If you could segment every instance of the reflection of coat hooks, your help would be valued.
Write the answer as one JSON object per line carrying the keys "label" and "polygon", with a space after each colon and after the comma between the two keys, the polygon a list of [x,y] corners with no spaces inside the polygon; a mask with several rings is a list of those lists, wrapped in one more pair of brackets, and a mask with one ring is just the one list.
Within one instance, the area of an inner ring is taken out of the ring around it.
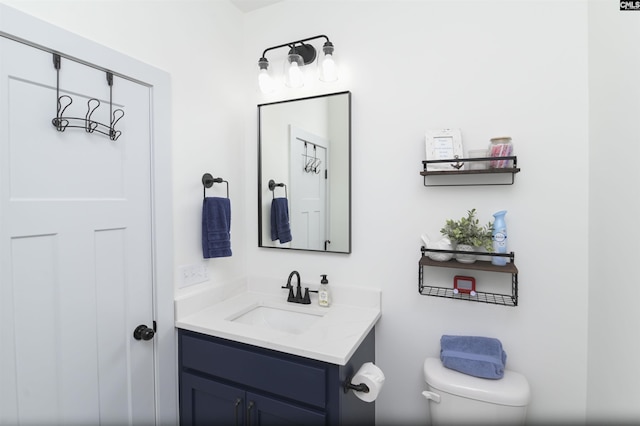
{"label": "reflection of coat hooks", "polygon": [[284,187],[285,191],[285,198],[288,198],[286,184],[282,183],[276,183],[272,178],[270,181],[269,179],[268,186],[269,190],[272,191],[272,195],[274,199],[275,197],[275,188],[278,187]]}
{"label": "reflection of coat hooks", "polygon": [[109,102],[110,106],[110,123],[108,126],[91,119],[92,114],[100,105],[100,100],[93,98],[89,99],[87,103],[87,112],[84,118],[74,117],[68,117],[63,115],[68,106],[72,104],[73,101],[71,97],[67,95],[60,96],[60,75],[61,57],[57,54],[53,54],[53,60],[57,75],[57,86],[56,90],[57,96],[57,110],[56,117],[52,119],[52,123],[56,130],[63,132],[68,128],[83,128],[88,133],[92,133],[97,132],[109,136],[110,139],[114,141],[118,139],[122,132],[115,130],[115,125],[124,115],[124,111],[120,109],[113,110],[112,94],[113,84],[113,74],[109,72],[106,73],[107,82],[109,86],[110,96]]}
{"label": "reflection of coat hooks", "polygon": [[[312,173],[319,174],[321,170],[319,167],[322,161],[317,157],[317,146],[310,142],[304,141],[304,154],[302,154],[305,159],[304,171],[307,173]],[[313,156],[308,155],[307,150],[307,144],[313,145]]]}
{"label": "reflection of coat hooks", "polygon": [[203,198],[206,198],[206,188],[210,188],[212,187],[214,183],[222,183],[222,182],[226,183],[227,191],[227,198],[229,198],[229,186],[227,181],[219,177],[215,178],[210,174],[209,173],[205,173],[202,177],[203,191]]}

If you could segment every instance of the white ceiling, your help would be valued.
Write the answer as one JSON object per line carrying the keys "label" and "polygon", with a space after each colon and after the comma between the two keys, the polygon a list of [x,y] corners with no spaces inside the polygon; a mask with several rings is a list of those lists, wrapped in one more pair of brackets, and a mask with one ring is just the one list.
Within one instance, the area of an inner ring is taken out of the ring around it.
{"label": "white ceiling", "polygon": [[271,5],[282,0],[231,0],[231,3],[235,5],[239,9],[243,12],[248,12],[264,7]]}

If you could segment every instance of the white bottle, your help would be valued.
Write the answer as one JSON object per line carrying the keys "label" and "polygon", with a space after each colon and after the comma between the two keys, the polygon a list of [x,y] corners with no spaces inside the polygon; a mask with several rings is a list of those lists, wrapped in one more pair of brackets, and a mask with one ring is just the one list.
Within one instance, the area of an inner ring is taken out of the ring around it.
{"label": "white bottle", "polygon": [[320,288],[318,292],[318,304],[323,307],[329,307],[331,302],[330,293],[327,277],[327,275],[321,275],[322,277],[321,284]]}

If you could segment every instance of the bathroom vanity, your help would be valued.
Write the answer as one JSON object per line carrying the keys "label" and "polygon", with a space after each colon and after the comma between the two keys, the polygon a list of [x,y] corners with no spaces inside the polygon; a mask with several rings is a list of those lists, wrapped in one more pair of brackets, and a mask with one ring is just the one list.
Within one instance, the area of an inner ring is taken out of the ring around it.
{"label": "bathroom vanity", "polygon": [[365,362],[375,362],[375,324],[380,317],[380,290],[334,287],[334,304],[328,308],[319,307],[314,297],[312,305],[286,303],[286,292],[273,285],[268,288],[277,290],[270,292],[253,291],[250,285],[204,308],[185,312],[176,301],[179,354],[180,420],[181,425],[209,424],[238,425],[271,424],[275,425],[294,424],[324,425],[375,424],[375,402],[364,402],[344,386]]}
{"label": "bathroom vanity", "polygon": [[208,424],[235,425],[282,425],[290,423],[310,425],[375,424],[375,404],[362,402],[350,391],[345,392],[343,385],[365,361],[373,361],[375,346],[374,330],[370,331],[346,365],[337,365],[184,330],[179,330],[180,421],[182,425]]}

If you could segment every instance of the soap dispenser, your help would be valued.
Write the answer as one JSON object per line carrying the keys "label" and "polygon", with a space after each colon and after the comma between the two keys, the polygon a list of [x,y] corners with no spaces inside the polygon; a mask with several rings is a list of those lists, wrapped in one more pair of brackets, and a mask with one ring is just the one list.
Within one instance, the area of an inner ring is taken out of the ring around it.
{"label": "soap dispenser", "polygon": [[326,273],[320,276],[322,277],[320,288],[318,292],[318,302],[320,306],[325,307],[329,307],[331,302],[330,293],[328,282]]}

